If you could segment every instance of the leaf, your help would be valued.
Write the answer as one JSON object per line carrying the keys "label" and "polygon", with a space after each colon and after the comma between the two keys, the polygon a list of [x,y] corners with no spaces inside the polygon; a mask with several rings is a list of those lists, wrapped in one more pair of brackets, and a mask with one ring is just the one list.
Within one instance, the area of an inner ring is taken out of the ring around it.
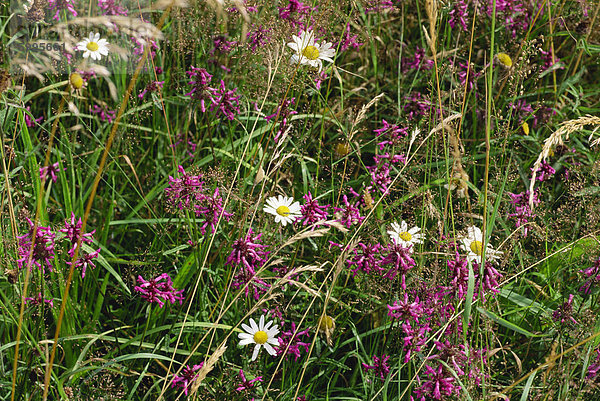
{"label": "leaf", "polygon": [[477,307],[477,310],[495,322],[504,327],[514,331],[527,337],[546,337],[549,335],[537,335],[512,323],[497,315],[492,312],[485,309],[481,307]]}

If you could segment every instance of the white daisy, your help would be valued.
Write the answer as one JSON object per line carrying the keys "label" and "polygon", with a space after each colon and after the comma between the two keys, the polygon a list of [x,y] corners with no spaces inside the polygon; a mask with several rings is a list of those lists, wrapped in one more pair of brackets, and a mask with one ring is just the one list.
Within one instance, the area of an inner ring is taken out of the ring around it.
{"label": "white daisy", "polygon": [[264,347],[269,354],[273,356],[277,354],[273,346],[279,346],[279,340],[275,337],[279,332],[277,326],[270,328],[274,321],[269,321],[265,326],[265,319],[264,315],[261,315],[258,326],[252,318],[250,318],[250,326],[242,323],[242,327],[246,333],[239,333],[238,336],[240,339],[239,345],[244,346],[250,344],[255,344],[251,361],[256,360],[261,347]]}
{"label": "white daisy", "polygon": [[108,56],[108,43],[106,39],[100,39],[100,33],[90,33],[88,38],[85,39],[77,44],[77,50],[84,51],[83,57],[86,58],[90,57],[94,60],[100,60],[102,56]]}
{"label": "white daisy", "polygon": [[392,223],[392,230],[387,231],[393,241],[397,244],[407,248],[410,247],[414,247],[415,244],[419,244],[423,243],[424,234],[419,234],[420,228],[415,226],[408,230],[408,224],[403,220],[400,225],[396,222]]}
{"label": "white daisy", "polygon": [[284,226],[295,221],[301,214],[300,212],[301,208],[298,201],[294,202],[293,198],[290,198],[280,195],[277,197],[271,197],[267,199],[266,204],[263,209],[263,211],[274,215],[276,224],[280,222]]}
{"label": "white daisy", "polygon": [[[470,261],[475,261],[480,265],[482,260],[483,246],[484,242],[482,232],[477,226],[472,226],[467,228],[468,233],[467,237],[461,239],[463,249],[468,252],[467,259]],[[494,250],[489,242],[486,247],[485,255],[487,260],[491,260],[498,259],[504,252]]]}
{"label": "white daisy", "polygon": [[313,31],[303,31],[299,37],[294,35],[292,36],[293,42],[286,44],[296,52],[291,58],[290,62],[303,64],[318,68],[319,72],[322,70],[322,61],[325,60],[334,63],[332,58],[335,54],[335,50],[332,48],[332,44],[324,41],[319,45],[315,40]]}

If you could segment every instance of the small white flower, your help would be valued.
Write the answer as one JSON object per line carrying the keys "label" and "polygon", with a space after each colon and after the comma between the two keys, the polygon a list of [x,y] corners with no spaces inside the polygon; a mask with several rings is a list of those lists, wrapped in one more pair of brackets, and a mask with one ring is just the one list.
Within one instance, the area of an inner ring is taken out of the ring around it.
{"label": "small white flower", "polygon": [[415,244],[423,244],[424,234],[419,234],[420,228],[415,226],[408,230],[408,224],[403,220],[400,225],[396,222],[392,223],[392,230],[387,231],[393,241],[397,244],[407,248],[410,247],[414,247]]}
{"label": "small white flower", "polygon": [[298,201],[294,202],[293,198],[290,198],[280,195],[277,197],[271,197],[267,199],[266,204],[263,209],[264,212],[269,213],[275,216],[275,222],[277,223],[281,222],[284,227],[289,223],[293,223],[297,218],[301,216],[300,212],[301,208]]}
{"label": "small white flower", "polygon": [[77,44],[77,50],[84,51],[83,57],[86,58],[90,57],[94,60],[100,60],[102,56],[108,56],[108,43],[106,39],[100,39],[100,33],[90,33],[88,38],[85,39]]}
{"label": "small white flower", "polygon": [[[482,232],[477,226],[472,226],[467,228],[468,233],[467,237],[461,239],[463,249],[468,252],[467,259],[470,261],[475,261],[481,265],[483,249],[483,241],[484,243]],[[504,252],[494,250],[489,242],[486,247],[485,255],[487,260],[491,260],[498,259]]]}
{"label": "small white flower", "polygon": [[335,54],[335,50],[332,48],[332,44],[324,41],[319,45],[315,40],[313,31],[303,31],[299,37],[294,35],[292,37],[293,42],[286,44],[297,53],[291,57],[290,63],[298,63],[311,66],[317,68],[320,72],[322,68],[322,61],[325,60],[334,63],[332,58]]}
{"label": "small white flower", "polygon": [[255,344],[251,361],[256,360],[261,347],[264,347],[269,354],[273,356],[277,354],[273,346],[279,346],[279,341],[275,336],[279,333],[279,329],[275,326],[270,328],[274,321],[270,321],[265,324],[265,318],[262,314],[258,324],[250,317],[250,326],[242,323],[242,327],[246,333],[239,333],[238,336],[240,340],[239,345],[244,346],[250,344]]}

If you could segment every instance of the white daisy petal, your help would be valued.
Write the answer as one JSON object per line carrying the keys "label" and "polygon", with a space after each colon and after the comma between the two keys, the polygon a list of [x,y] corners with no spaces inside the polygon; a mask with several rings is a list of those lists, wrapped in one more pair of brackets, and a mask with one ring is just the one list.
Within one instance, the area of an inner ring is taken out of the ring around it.
{"label": "white daisy petal", "polygon": [[272,346],[268,342],[263,345],[265,349],[270,355],[275,356],[276,354],[276,352]]}
{"label": "white daisy petal", "polygon": [[248,345],[254,342],[253,338],[245,338],[247,339],[242,339],[239,343],[240,346],[243,346]]}
{"label": "white daisy petal", "polygon": [[259,327],[255,321],[251,318],[250,321],[250,325],[252,329],[254,335],[255,332],[260,330]]}
{"label": "white daisy petal", "polygon": [[252,356],[251,361],[255,361],[256,360],[261,346],[260,344],[256,344],[254,348],[254,350]]}
{"label": "white daisy petal", "polygon": [[312,31],[303,31],[299,37],[294,35],[292,37],[292,42],[286,44],[294,51],[294,55],[291,56],[290,63],[297,64],[308,65],[315,68],[322,69],[322,61],[324,60],[333,63],[333,58],[335,54],[335,50],[332,48],[332,44],[322,40],[320,44],[315,41],[314,32]]}

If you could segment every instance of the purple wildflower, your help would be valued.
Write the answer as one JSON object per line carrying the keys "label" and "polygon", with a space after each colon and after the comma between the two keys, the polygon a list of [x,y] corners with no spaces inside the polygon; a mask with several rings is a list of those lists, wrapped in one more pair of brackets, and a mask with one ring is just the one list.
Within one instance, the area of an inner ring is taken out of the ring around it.
{"label": "purple wildflower", "polygon": [[437,349],[437,353],[428,357],[427,360],[439,360],[443,361],[453,368],[456,373],[460,376],[465,375],[465,369],[467,369],[469,365],[469,358],[465,351],[465,346],[462,344],[457,345],[451,344],[449,340],[445,340],[445,342],[433,341]]}
{"label": "purple wildflower", "polygon": [[390,367],[387,362],[389,359],[388,355],[383,354],[381,357],[373,356],[373,365],[369,365],[365,363],[362,363],[363,369],[368,370],[374,370],[375,375],[379,376],[382,381],[385,381],[385,379],[389,373]]}
{"label": "purple wildflower", "polygon": [[404,322],[401,327],[404,334],[403,341],[403,350],[405,354],[403,361],[404,363],[408,363],[412,356],[413,352],[420,352],[422,347],[426,342],[426,333],[431,329],[427,326],[415,328],[411,324]]}
{"label": "purple wildflower", "polygon": [[[447,260],[447,266],[450,271],[450,277],[452,278],[450,282],[450,287],[453,291],[455,295],[458,299],[465,299],[467,294],[469,273],[468,264],[467,260],[460,256],[459,252],[455,252],[455,256],[453,260]],[[475,274],[475,279],[477,278],[477,274]]]}
{"label": "purple wildflower", "polygon": [[414,93],[405,97],[406,103],[404,106],[404,111],[407,115],[408,119],[412,119],[418,116],[423,116],[428,114],[433,107],[432,103],[427,99],[419,92],[414,92]]}
{"label": "purple wildflower", "polygon": [[235,390],[239,392],[251,390],[254,386],[255,381],[256,382],[262,382],[264,377],[260,376],[259,376],[253,379],[249,380],[246,379],[244,372],[240,368],[239,375],[241,380],[241,384]]}
{"label": "purple wildflower", "polygon": [[198,365],[194,365],[190,367],[189,365],[184,367],[181,372],[181,376],[175,375],[172,381],[171,387],[173,388],[178,387],[182,388],[186,397],[188,394],[188,390],[190,386],[198,377],[199,373],[195,373],[204,366],[204,361]]}
{"label": "purple wildflower", "polygon": [[[82,280],[85,276],[86,270],[89,265],[92,269],[96,267],[92,259],[97,258],[101,249],[99,247],[96,251],[79,256],[75,263],[75,268],[82,267]],[[71,262],[66,262],[70,267],[72,264]]]}
{"label": "purple wildflower", "polygon": [[595,362],[588,367],[588,369],[586,377],[588,380],[594,380],[600,372],[600,349],[599,347],[596,351],[596,357]]}
{"label": "purple wildflower", "polygon": [[187,153],[190,158],[193,158],[197,147],[197,144],[192,141],[187,139],[187,136],[182,133],[180,133],[176,136],[176,140],[171,146],[175,149],[178,145],[183,144],[183,146],[182,146]]}
{"label": "purple wildflower", "polygon": [[[28,127],[32,127],[39,123],[43,120],[43,116],[41,116],[36,119],[32,119],[29,115],[29,113],[24,113],[24,119],[27,126]],[[31,110],[30,106],[27,106],[26,109],[27,111],[31,112]]]}
{"label": "purple wildflower", "polygon": [[[556,170],[548,163],[544,160],[542,160],[538,169],[536,178],[538,181],[542,181],[549,180],[556,172]],[[532,173],[533,172],[534,168],[531,168]]]}
{"label": "purple wildflower", "polygon": [[106,107],[105,107],[95,104],[94,107],[90,106],[90,112],[91,112],[98,115],[101,121],[104,122],[108,120],[109,124],[110,122],[111,124],[116,117],[116,112],[115,110],[111,110]]}
{"label": "purple wildflower", "polygon": [[390,145],[394,146],[400,144],[402,139],[408,135],[408,128],[401,128],[397,125],[388,123],[384,118],[382,120],[383,127],[375,130],[372,132],[376,133],[376,137],[383,137],[384,141],[377,143],[377,144],[382,152],[386,145]]}
{"label": "purple wildflower", "polygon": [[42,296],[41,292],[38,292],[37,296],[34,298],[28,297],[24,298],[25,304],[31,306],[29,307],[34,307],[41,304],[46,303],[50,305],[52,307],[54,307],[52,299],[44,299]]}
{"label": "purple wildflower", "polygon": [[395,301],[393,305],[387,305],[388,311],[388,316],[408,323],[411,319],[418,323],[419,323],[419,317],[425,312],[419,300],[418,295],[413,303],[409,302],[408,295],[407,293],[404,293],[404,301]]}
{"label": "purple wildflower", "polygon": [[390,169],[393,163],[397,163],[400,162],[405,163],[406,159],[404,155],[397,155],[391,156],[386,152],[385,154],[374,156],[375,164],[374,166],[367,166],[367,170],[371,173],[372,186],[367,187],[367,190],[371,190],[371,188],[375,187],[384,194],[389,193],[389,186],[392,182],[392,178],[390,174]]}
{"label": "purple wildflower", "polygon": [[78,242],[85,243],[92,243],[95,230],[94,230],[89,233],[82,234],[81,230],[82,226],[82,221],[80,217],[76,222],[74,213],[72,211],[70,222],[65,219],[65,224],[64,228],[58,231],[65,233],[67,238],[71,243],[72,247],[68,252],[69,256],[73,257],[77,246]]}
{"label": "purple wildflower", "polygon": [[304,336],[310,338],[309,329],[298,331],[294,322],[292,322],[290,330],[286,331],[282,330],[278,337],[279,345],[276,349],[277,355],[278,356],[285,354],[286,358],[290,355],[294,355],[294,360],[296,363],[301,356],[300,350],[304,347],[305,353],[309,352],[310,343],[304,342],[299,339]]}
{"label": "purple wildflower", "polygon": [[240,238],[235,241],[232,246],[232,251],[228,257],[225,265],[238,266],[255,269],[261,267],[267,260],[269,252],[262,249],[267,247],[267,245],[263,245],[259,243],[261,239],[262,232],[253,237],[253,232],[250,228],[245,238]]}
{"label": "purple wildflower", "polygon": [[114,0],[98,0],[98,7],[103,10],[101,15],[111,15],[116,16],[114,15],[126,16],[128,15],[128,11],[126,8],[122,7],[120,3],[118,3]]}
{"label": "purple wildflower", "polygon": [[462,29],[466,32],[468,31],[467,23],[468,13],[467,8],[468,10],[468,4],[464,0],[460,0],[455,2],[453,7],[449,14],[449,18],[448,22],[453,30],[457,23],[461,25]]}
{"label": "purple wildflower", "polygon": [[258,277],[254,268],[246,268],[240,265],[237,275],[233,277],[232,286],[236,290],[244,287],[244,294],[247,298],[249,296],[251,290],[255,300],[259,301],[261,293],[266,293],[271,286],[262,279]]}
{"label": "purple wildflower", "polygon": [[187,84],[192,86],[192,90],[184,95],[189,96],[196,100],[200,100],[200,105],[202,112],[206,112],[206,101],[210,102],[212,98],[211,93],[212,89],[209,85],[211,81],[212,77],[204,68],[198,68],[191,66],[190,71],[186,71],[190,80]]}
{"label": "purple wildflower", "polygon": [[173,206],[177,206],[181,210],[188,208],[195,201],[203,196],[202,194],[203,186],[202,175],[188,175],[182,166],[178,166],[178,170],[182,177],[183,178],[174,178],[169,175],[169,186],[165,190],[165,196],[167,203]]}
{"label": "purple wildflower", "polygon": [[173,304],[178,300],[180,304],[182,304],[183,298],[183,290],[178,290],[174,288],[171,278],[166,272],[148,281],[144,279],[141,275],[138,275],[137,282],[138,280],[139,285],[135,286],[133,290],[140,292],[142,297],[152,303],[157,302],[162,309],[165,300]]}
{"label": "purple wildflower", "polygon": [[158,45],[155,40],[153,40],[141,37],[139,39],[131,36],[131,40],[135,43],[135,47],[133,50],[133,54],[138,57],[135,63],[139,63],[142,58],[145,51],[145,46],[150,46],[148,51],[147,60],[154,59],[156,55],[156,51],[159,49]]}
{"label": "purple wildflower", "polygon": [[[560,62],[560,58],[557,58],[555,54],[553,59],[553,57],[552,51],[548,51],[540,50],[541,57],[544,64],[541,67],[541,71],[545,71],[554,66],[556,63]],[[562,65],[557,68],[560,69],[564,69],[564,65],[563,67]]]}
{"label": "purple wildflower", "polygon": [[206,227],[210,225],[211,233],[214,233],[217,224],[221,215],[227,220],[234,214],[228,212],[223,209],[223,200],[219,193],[218,187],[215,190],[212,196],[208,196],[203,194],[198,198],[199,204],[195,205],[195,212],[196,216],[205,218],[202,226],[200,226],[200,230],[203,235],[206,233]]}
{"label": "purple wildflower", "polygon": [[20,258],[16,261],[20,270],[25,263],[29,267],[31,262],[40,269],[45,270],[44,265],[48,267],[49,271],[53,271],[51,260],[54,260],[54,246],[55,234],[47,227],[38,226],[34,234],[34,223],[27,217],[27,221],[30,227],[26,234],[17,237],[19,245],[18,252]]}
{"label": "purple wildflower", "polygon": [[[483,292],[489,291],[494,294],[499,293],[499,285],[498,281],[503,275],[497,271],[489,261],[486,261],[483,272],[483,276],[482,284]],[[473,264],[474,270],[479,270],[479,266],[475,261]]]}
{"label": "purple wildflower", "polygon": [[220,84],[219,89],[210,88],[212,95],[211,99],[212,104],[210,108],[211,112],[216,109],[229,120],[233,120],[235,117],[235,115],[240,113],[239,104],[239,100],[241,96],[235,96],[235,92],[237,91],[237,88],[233,90],[226,90],[224,81],[222,79]]}
{"label": "purple wildflower", "polygon": [[328,209],[330,205],[320,205],[315,198],[314,200],[310,191],[302,197],[305,201],[300,210],[302,216],[298,218],[298,221],[302,221],[302,225],[311,225],[316,223],[327,219],[328,215],[327,209]]}
{"label": "purple wildflower", "polygon": [[[476,86],[476,81],[482,73],[474,73],[472,66],[470,66],[464,63],[458,62],[459,68],[457,74],[460,85],[466,86],[469,91],[472,91]],[[475,95],[477,96],[477,91],[475,91]]]}
{"label": "purple wildflower", "polygon": [[597,285],[600,281],[600,258],[598,258],[591,267],[578,271],[584,275],[589,279],[578,289],[585,294],[589,294],[593,285]]}
{"label": "purple wildflower", "polygon": [[342,52],[352,47],[355,51],[359,49],[359,47],[363,45],[363,43],[357,43],[358,35],[350,35],[350,23],[347,23],[341,42],[337,43],[334,47],[339,47],[339,51]]}
{"label": "purple wildflower", "polygon": [[238,274],[233,278],[232,287],[236,289],[245,287],[245,296],[248,297],[250,289],[252,289],[254,298],[258,300],[261,293],[266,292],[270,285],[256,275],[256,271],[265,263],[269,252],[262,249],[268,246],[259,244],[261,233],[253,237],[253,232],[251,228],[245,238],[241,238],[235,241],[232,246],[232,251],[228,257],[225,264],[239,267]]}
{"label": "purple wildflower", "polygon": [[138,98],[141,99],[145,98],[146,93],[153,93],[158,91],[162,89],[165,81],[152,81],[138,94]]}
{"label": "purple wildflower", "polygon": [[247,33],[248,44],[252,51],[256,51],[257,48],[261,48],[265,45],[270,42],[271,38],[269,35],[271,31],[271,28],[266,28],[261,25],[257,26],[253,24],[252,27],[255,29]]}
{"label": "purple wildflower", "polygon": [[[49,175],[52,181],[52,182],[56,183],[57,179],[57,174],[60,170],[59,169],[59,162],[54,163],[54,164],[46,166],[40,168],[39,172],[41,181],[44,182],[47,178]],[[66,168],[63,169],[66,170]]]}
{"label": "purple wildflower", "polygon": [[528,118],[534,113],[533,107],[523,99],[519,99],[516,103],[509,102],[509,106],[513,111],[513,115],[519,118],[519,122],[523,122]]}
{"label": "purple wildflower", "polygon": [[567,301],[558,307],[552,314],[552,318],[555,322],[559,322],[564,325],[565,324],[573,324],[577,325],[579,323],[572,317],[573,309],[573,305],[574,295],[570,294]]}
{"label": "purple wildflower", "polygon": [[411,255],[413,251],[411,245],[408,249],[401,245],[391,242],[386,249],[387,254],[381,262],[381,266],[384,268],[389,267],[387,272],[383,277],[393,280],[399,274],[401,277],[401,285],[403,290],[406,290],[406,280],[405,275],[410,269],[416,266],[416,262],[412,259]]}
{"label": "purple wildflower", "polygon": [[417,46],[415,50],[414,56],[411,58],[403,58],[402,62],[402,66],[401,70],[405,73],[410,69],[421,70],[430,70],[434,65],[434,61],[425,57],[425,50]]}
{"label": "purple wildflower", "polygon": [[382,259],[380,255],[382,248],[380,244],[376,243],[373,245],[360,242],[353,251],[354,255],[346,261],[350,267],[355,266],[354,270],[352,270],[353,275],[356,275],[359,270],[367,274],[373,272],[379,274],[384,270],[381,266]]}
{"label": "purple wildflower", "polygon": [[366,4],[368,6],[366,7],[365,8],[365,13],[369,14],[370,13],[378,13],[382,11],[393,9],[394,9],[393,1],[389,0],[368,0]]}
{"label": "purple wildflower", "polygon": [[319,90],[321,89],[322,82],[329,78],[329,75],[323,70],[317,74],[317,75],[314,80],[316,89]]}
{"label": "purple wildflower", "polygon": [[72,17],[77,17],[78,14],[74,7],[73,0],[48,0],[48,10],[56,10],[55,15],[54,13],[53,19],[57,21],[59,20],[59,15],[61,10],[66,10],[71,13]]}
{"label": "purple wildflower", "polygon": [[[516,227],[518,228],[524,226],[524,236],[526,237],[528,232],[528,227],[523,225],[525,225],[530,219],[536,217],[529,205],[529,191],[526,191],[519,194],[508,193],[511,198],[511,202],[515,208],[515,213],[509,213],[508,217],[515,219]],[[538,193],[534,192],[533,200],[534,204],[539,204]]]}
{"label": "purple wildflower", "polygon": [[305,18],[309,18],[311,13],[316,10],[316,6],[315,8],[308,6],[301,2],[297,0],[288,0],[287,6],[282,7],[278,7],[279,13],[279,18],[286,20],[296,27],[303,29],[307,27],[307,25],[304,21]]}
{"label": "purple wildflower", "polygon": [[228,41],[226,37],[222,35],[218,35],[213,38],[213,48],[209,52],[210,55],[214,55],[216,51],[223,54],[229,53],[232,49],[237,43],[236,41]]}
{"label": "purple wildflower", "polygon": [[350,204],[346,195],[343,195],[342,200],[345,207],[343,208],[338,207],[334,207],[335,216],[337,221],[343,224],[348,228],[350,228],[352,224],[359,224],[366,218],[360,215],[360,211],[357,203]]}
{"label": "purple wildflower", "polygon": [[442,364],[439,364],[436,370],[429,365],[425,365],[425,375],[427,376],[427,380],[419,388],[415,389],[415,393],[419,401],[424,401],[428,399],[442,400],[444,396],[451,396],[454,392],[457,396],[460,392],[461,387],[454,384],[455,380],[449,372],[444,368]]}

